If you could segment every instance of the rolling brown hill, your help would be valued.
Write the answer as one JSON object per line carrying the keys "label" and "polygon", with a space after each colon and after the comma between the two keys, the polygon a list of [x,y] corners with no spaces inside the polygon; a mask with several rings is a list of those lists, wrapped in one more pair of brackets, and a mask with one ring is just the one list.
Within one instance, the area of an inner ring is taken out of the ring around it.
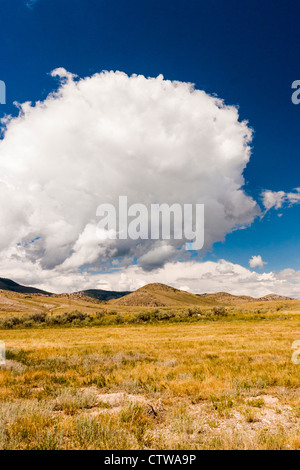
{"label": "rolling brown hill", "polygon": [[228,306],[233,305],[238,305],[250,302],[257,302],[276,301],[295,300],[291,298],[274,294],[269,294],[263,297],[256,298],[249,296],[239,295],[241,296],[231,294],[224,292],[218,292],[216,293],[208,294],[204,294],[203,297],[208,300],[211,300],[212,302]]}
{"label": "rolling brown hill", "polygon": [[142,306],[157,307],[170,306],[199,305],[207,304],[207,302],[202,300],[199,296],[159,283],[153,283],[142,287],[139,289],[119,299],[110,301],[113,305],[132,306]]}
{"label": "rolling brown hill", "polygon": [[298,302],[293,299],[275,294],[270,294],[260,298],[254,298],[250,296],[238,296],[223,292],[208,294],[194,294],[159,283],[154,283],[146,285],[132,293],[108,291],[96,290],[88,290],[80,292],[68,294],[53,294],[34,288],[22,286],[8,279],[1,279],[0,288],[0,314],[9,313],[42,312],[55,313],[77,309],[85,312],[98,309],[100,305],[114,305],[122,310],[126,307],[177,307],[196,306],[200,308],[210,308],[214,306],[225,306],[256,305],[253,303],[268,303],[269,306],[283,301],[288,302],[290,306],[292,302]]}
{"label": "rolling brown hill", "polygon": [[272,293],[258,299],[256,300],[263,301],[275,301],[294,300],[293,298],[282,296],[275,294]]}
{"label": "rolling brown hill", "polygon": [[270,294],[264,297],[256,298],[249,296],[238,296],[222,292],[211,294],[207,294],[197,295],[162,284],[158,283],[153,283],[142,287],[135,291],[116,300],[111,300],[109,303],[122,306],[138,306],[159,307],[192,305],[202,307],[207,307],[216,305],[231,306],[252,302],[268,301],[275,300],[292,300],[294,299],[273,294]]}

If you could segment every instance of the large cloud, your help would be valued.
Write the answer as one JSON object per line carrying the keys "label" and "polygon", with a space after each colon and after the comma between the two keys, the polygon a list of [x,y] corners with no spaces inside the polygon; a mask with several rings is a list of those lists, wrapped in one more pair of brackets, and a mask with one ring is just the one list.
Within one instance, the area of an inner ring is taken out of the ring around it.
{"label": "large cloud", "polygon": [[19,117],[6,121],[5,137],[0,143],[0,252],[3,259],[25,263],[33,270],[38,267],[48,272],[76,273],[78,269],[103,269],[116,258],[122,267],[131,264],[134,259],[147,270],[155,269],[177,256],[188,256],[179,240],[158,241],[99,240],[95,229],[97,205],[110,202],[117,207],[119,195],[128,195],[128,203],[181,203],[205,203],[205,250],[232,230],[251,223],[259,212],[257,204],[242,190],[244,182],[242,174],[250,156],[251,131],[246,122],[239,122],[237,108],[225,105],[221,100],[194,89],[191,84],[164,80],[162,76],[147,79],[143,76],[131,76],[118,72],[105,72],[80,80],[61,68],[53,72],[60,80],[59,89],[42,102],[21,104]]}

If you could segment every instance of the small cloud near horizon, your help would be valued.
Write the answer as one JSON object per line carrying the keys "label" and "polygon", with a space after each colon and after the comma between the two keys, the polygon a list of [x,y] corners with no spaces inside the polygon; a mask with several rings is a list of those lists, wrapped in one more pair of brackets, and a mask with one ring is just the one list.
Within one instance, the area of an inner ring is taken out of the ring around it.
{"label": "small cloud near horizon", "polygon": [[266,263],[267,265],[267,262],[264,262],[262,259],[261,255],[253,255],[251,259],[250,257],[249,264],[251,268],[253,268],[260,267],[258,268],[263,268]]}

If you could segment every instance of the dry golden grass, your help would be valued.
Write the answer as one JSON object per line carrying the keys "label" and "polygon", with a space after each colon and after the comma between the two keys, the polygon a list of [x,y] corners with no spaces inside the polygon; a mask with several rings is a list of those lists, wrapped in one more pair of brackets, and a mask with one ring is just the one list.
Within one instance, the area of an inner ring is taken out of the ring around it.
{"label": "dry golden grass", "polygon": [[300,338],[300,317],[297,309],[290,315],[283,306],[278,312],[274,303],[273,312],[244,320],[248,307],[242,315],[199,323],[127,325],[77,328],[56,328],[0,330],[0,340],[5,341],[7,348],[7,363],[0,371],[0,449],[253,449],[300,449],[300,366],[291,362],[292,342]]}

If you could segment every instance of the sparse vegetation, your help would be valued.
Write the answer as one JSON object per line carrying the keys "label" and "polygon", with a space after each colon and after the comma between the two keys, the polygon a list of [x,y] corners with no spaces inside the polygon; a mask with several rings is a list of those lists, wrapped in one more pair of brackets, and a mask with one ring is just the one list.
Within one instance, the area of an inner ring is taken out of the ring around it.
{"label": "sparse vegetation", "polygon": [[225,308],[226,307],[223,306],[219,307],[213,307],[213,309],[212,310],[214,315],[219,316],[223,316],[223,317],[228,315],[228,313]]}
{"label": "sparse vegetation", "polygon": [[221,318],[225,321],[254,321],[268,319],[283,319],[289,317],[276,314],[277,310],[267,310],[264,315],[258,315],[257,311],[244,310],[232,308],[214,307],[211,309],[202,310],[197,307],[171,309],[165,308],[152,308],[141,310],[137,309],[129,312],[125,310],[105,310],[89,313],[85,313],[77,310],[60,314],[41,313],[7,316],[0,318],[0,329],[10,329],[64,327],[101,326],[108,325],[156,323],[174,323],[183,322],[188,323],[216,321]]}
{"label": "sparse vegetation", "polygon": [[[300,421],[299,366],[292,363],[290,356],[290,346],[300,330],[300,319],[298,315],[280,320],[275,312],[267,320],[261,321],[254,312],[252,322],[240,319],[236,321],[210,312],[215,321],[191,322],[187,320],[203,314],[185,309],[185,321],[177,324],[165,319],[150,323],[148,315],[139,317],[139,322],[131,325],[119,324],[93,327],[87,318],[74,313],[63,317],[66,324],[47,327],[47,318],[39,317],[32,319],[38,327],[1,330],[1,338],[7,344],[7,361],[0,371],[0,449],[255,449],[300,449]],[[83,328],[64,328],[79,320],[88,324]],[[126,316],[120,312],[113,316],[106,313],[100,318]],[[159,308],[152,312],[156,317],[164,312]],[[173,310],[173,319],[180,313]],[[40,324],[44,329],[41,335]]]}
{"label": "sparse vegetation", "polygon": [[0,449],[300,449],[300,368],[291,361],[291,345],[300,335],[300,302],[287,300],[261,301],[234,305],[134,306],[125,306],[108,303],[99,304],[79,298],[54,298],[5,293],[0,312],[0,339],[6,343],[6,364],[0,367]]}

